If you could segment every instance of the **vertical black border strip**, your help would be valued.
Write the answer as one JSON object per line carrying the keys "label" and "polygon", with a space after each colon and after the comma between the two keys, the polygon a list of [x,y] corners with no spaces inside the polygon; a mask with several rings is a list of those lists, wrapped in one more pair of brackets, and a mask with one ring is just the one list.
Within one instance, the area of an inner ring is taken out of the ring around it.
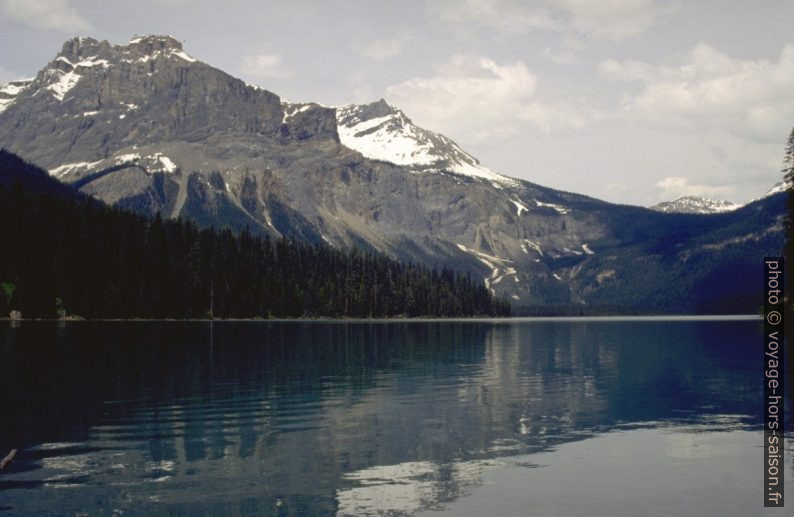
{"label": "vertical black border strip", "polygon": [[783,257],[765,257],[764,263],[764,419],[764,507],[784,507],[784,432],[785,426],[784,403],[784,280],[784,264]]}

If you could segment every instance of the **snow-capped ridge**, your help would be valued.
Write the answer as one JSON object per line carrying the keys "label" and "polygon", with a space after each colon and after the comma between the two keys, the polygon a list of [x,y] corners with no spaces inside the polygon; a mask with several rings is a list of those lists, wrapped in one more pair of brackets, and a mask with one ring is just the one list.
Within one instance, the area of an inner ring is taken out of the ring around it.
{"label": "snow-capped ridge", "polygon": [[737,204],[724,200],[715,200],[707,198],[695,196],[685,196],[672,201],[664,202],[648,207],[652,210],[668,213],[686,213],[709,214],[729,212],[740,208],[744,205]]}
{"label": "snow-capped ridge", "polygon": [[359,152],[367,158],[385,161],[409,168],[415,173],[434,172],[448,172],[491,182],[496,187],[517,185],[517,180],[500,175],[481,165],[478,160],[464,151],[454,142],[443,135],[418,127],[399,109],[381,99],[373,103],[362,105],[350,104],[336,107],[337,128],[342,144]]}
{"label": "snow-capped ridge", "polygon": [[738,209],[748,204],[788,190],[794,188],[794,183],[786,180],[778,182],[763,195],[753,198],[745,204],[738,204],[723,200],[714,200],[707,198],[695,196],[686,196],[672,201],[660,203],[649,207],[650,209],[663,212],[678,213],[698,213],[705,214],[730,212]]}
{"label": "snow-capped ridge", "polygon": [[771,189],[761,196],[752,199],[750,202],[753,202],[776,194],[787,191],[794,188],[794,183],[793,183],[785,179],[784,180],[776,183]]}

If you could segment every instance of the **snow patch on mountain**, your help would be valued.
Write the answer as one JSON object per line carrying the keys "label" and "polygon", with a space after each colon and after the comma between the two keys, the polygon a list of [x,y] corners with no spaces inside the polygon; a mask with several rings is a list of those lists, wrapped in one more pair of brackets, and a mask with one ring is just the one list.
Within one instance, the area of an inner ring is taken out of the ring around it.
{"label": "snow patch on mountain", "polygon": [[292,103],[288,101],[282,101],[281,104],[283,112],[282,123],[287,123],[287,121],[298,114],[306,111],[316,105],[312,103]]}
{"label": "snow patch on mountain", "polygon": [[139,168],[147,174],[162,173],[172,174],[176,173],[179,169],[177,165],[172,159],[160,152],[156,152],[152,154],[142,155],[139,153],[127,153],[112,157],[92,162],[85,161],[81,162],[66,163],[49,170],[50,175],[60,179],[68,179],[64,177],[77,173],[81,173],[101,171],[112,167],[129,166],[135,166]]}
{"label": "snow patch on mountain", "polygon": [[457,246],[460,250],[473,255],[488,265],[492,268],[494,263],[510,263],[514,261],[502,258],[487,254],[467,247],[461,244],[457,244]]}
{"label": "snow patch on mountain", "polygon": [[495,291],[492,286],[500,283],[505,276],[513,276],[516,283],[519,282],[517,271],[514,267],[506,267],[505,264],[513,263],[513,261],[508,259],[498,257],[475,250],[458,243],[457,246],[461,251],[472,255],[484,264],[491,269],[491,275],[484,278],[484,282],[488,290],[495,295]]}
{"label": "snow patch on mountain", "polygon": [[141,158],[140,154],[136,153],[130,153],[126,154],[120,155],[116,157],[115,165],[122,165],[134,163],[140,160]]}
{"label": "snow patch on mountain", "polygon": [[51,91],[53,95],[57,100],[62,101],[67,93],[77,84],[82,76],[74,71],[63,72],[56,81],[46,87],[46,89]]}
{"label": "snow patch on mountain", "polygon": [[540,207],[550,208],[554,210],[563,215],[567,214],[571,211],[569,208],[559,205],[551,203],[547,203],[541,202],[536,200],[535,203]]}
{"label": "snow patch on mountain", "polygon": [[104,160],[100,160],[95,162],[77,162],[64,164],[52,169],[48,171],[50,175],[55,177],[60,178],[70,173],[80,170],[87,170],[92,168],[101,163]]}
{"label": "snow patch on mountain", "polygon": [[517,186],[517,180],[500,175],[483,166],[473,157],[461,149],[456,143],[444,136],[416,126],[403,112],[382,100],[370,104],[362,105],[353,104],[336,107],[337,129],[342,144],[359,152],[367,158],[389,162],[408,168],[415,172],[447,172],[491,182],[496,186]]}
{"label": "snow patch on mountain", "polygon": [[176,56],[188,62],[192,63],[198,61],[194,58],[183,51],[181,50],[177,50],[179,51],[174,51],[168,55],[172,55]]}
{"label": "snow patch on mountain", "polygon": [[[106,59],[99,59],[95,56],[88,57],[76,63],[72,63],[70,60],[63,56],[58,56],[55,60],[56,63],[63,63],[50,69],[48,75],[53,79],[51,83],[44,88],[52,92],[53,97],[60,101],[64,100],[65,96],[79,81],[84,76],[79,69],[97,67],[106,68],[110,65]],[[60,68],[62,65],[72,69],[64,70]]]}
{"label": "snow patch on mountain", "polygon": [[0,114],[13,104],[19,94],[26,90],[33,80],[32,78],[30,79],[26,79],[14,81],[0,85]]}
{"label": "snow patch on mountain", "polygon": [[102,68],[106,68],[109,66],[109,62],[104,59],[98,59],[97,56],[93,56],[82,60],[74,65],[76,67],[82,67],[89,68],[97,66]]}
{"label": "snow patch on mountain", "polygon": [[517,212],[517,216],[521,216],[522,211],[523,212],[527,212],[530,210],[524,204],[517,200],[513,199],[511,199],[511,201],[516,207]]}
{"label": "snow patch on mountain", "polygon": [[[161,171],[168,173],[173,173],[177,170],[177,166],[169,157],[161,155],[163,153],[156,153],[151,157],[157,160],[162,167]],[[227,185],[227,191],[228,189],[228,183]]]}
{"label": "snow patch on mountain", "polygon": [[534,241],[528,239],[524,239],[521,245],[522,250],[529,255],[529,249],[533,249],[535,251],[541,256],[543,256],[543,252],[542,249],[538,243]]}
{"label": "snow patch on mountain", "polygon": [[30,83],[33,79],[24,79],[26,80],[14,81],[10,82],[0,86],[0,94],[13,95],[15,96],[25,89]]}

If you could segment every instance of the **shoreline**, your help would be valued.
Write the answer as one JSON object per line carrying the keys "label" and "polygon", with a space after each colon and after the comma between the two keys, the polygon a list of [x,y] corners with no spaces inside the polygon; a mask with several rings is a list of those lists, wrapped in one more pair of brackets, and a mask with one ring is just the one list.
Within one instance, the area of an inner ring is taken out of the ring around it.
{"label": "shoreline", "polygon": [[423,322],[457,322],[461,323],[472,322],[505,323],[555,321],[718,321],[744,321],[763,320],[763,317],[757,314],[712,315],[608,315],[600,316],[596,315],[580,316],[521,316],[499,317],[477,316],[455,317],[399,317],[377,318],[334,318],[312,317],[290,318],[233,318],[223,319],[195,318],[181,319],[159,318],[113,318],[91,319],[76,318],[30,319],[20,319],[0,318],[0,322],[6,322],[10,323],[19,322],[89,323],[106,322],[132,322],[213,323],[284,323],[288,322],[307,323],[311,322],[326,323],[400,323]]}

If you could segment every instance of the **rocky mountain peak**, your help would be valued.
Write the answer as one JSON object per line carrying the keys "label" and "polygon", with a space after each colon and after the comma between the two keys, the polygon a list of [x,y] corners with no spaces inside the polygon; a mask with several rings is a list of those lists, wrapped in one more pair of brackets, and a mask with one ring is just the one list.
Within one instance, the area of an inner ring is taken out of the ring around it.
{"label": "rocky mountain peak", "polygon": [[[23,150],[26,157],[50,169],[73,163],[99,163],[98,168],[116,156],[135,155],[131,148],[176,141],[198,141],[221,135],[247,135],[279,142],[314,139],[337,141],[335,110],[315,105],[288,119],[278,96],[264,89],[248,86],[244,82],[199,61],[187,54],[178,40],[170,36],[134,36],[128,43],[117,45],[85,37],[73,38],[65,42],[57,56],[39,72],[32,82],[0,85],[0,113],[4,117],[0,129],[0,139],[11,149]],[[55,143],[37,145],[45,132],[63,136]]]}
{"label": "rocky mountain peak", "polygon": [[515,180],[495,173],[480,164],[478,160],[464,151],[452,140],[442,135],[417,126],[400,110],[392,106],[383,99],[371,103],[359,105],[351,104],[335,108],[340,140],[344,145],[357,151],[368,158],[385,161],[410,168],[416,172],[441,173],[450,173],[486,181],[499,185],[516,185]]}
{"label": "rocky mountain peak", "polygon": [[79,60],[87,57],[94,56],[101,52],[108,52],[111,48],[110,44],[106,41],[100,42],[94,38],[81,36],[69,39],[63,45],[61,50],[56,57],[56,62],[59,56],[71,60]]}
{"label": "rocky mountain peak", "polygon": [[98,61],[105,66],[123,63],[130,64],[145,63],[161,57],[168,58],[178,58],[182,64],[198,61],[184,52],[181,42],[171,36],[149,35],[139,35],[134,37],[125,45],[112,45],[106,41],[99,41],[93,38],[83,36],[71,38],[64,43],[61,50],[47,68],[68,72],[74,71],[77,66],[87,67]]}
{"label": "rocky mountain peak", "polygon": [[[120,74],[119,80],[126,78],[126,82],[134,82],[138,77],[151,76],[157,67],[175,63],[180,67],[191,65],[197,61],[182,50],[182,43],[170,36],[136,36],[126,45],[113,46],[106,41],[99,41],[93,38],[80,36],[72,38],[66,41],[57,55],[46,67],[39,72],[28,93],[33,97],[40,91],[47,93],[40,98],[54,100],[60,103],[76,97],[81,97],[76,88],[82,82],[102,82],[112,75]],[[6,96],[6,102],[0,108],[1,112],[13,103],[11,98]],[[99,100],[97,107],[103,102]]]}
{"label": "rocky mountain peak", "polygon": [[127,49],[136,49],[146,53],[151,53],[160,51],[177,50],[183,50],[182,43],[172,36],[168,35],[136,35],[128,42]]}
{"label": "rocky mountain peak", "polygon": [[115,48],[128,60],[136,62],[144,62],[161,57],[171,58],[172,57],[180,58],[182,61],[190,63],[196,62],[197,60],[183,51],[182,43],[172,36],[154,35],[135,35],[126,46],[119,46]]}
{"label": "rocky mountain peak", "polygon": [[352,104],[340,106],[336,108],[336,114],[339,125],[351,128],[358,127],[359,132],[363,126],[368,130],[372,130],[385,125],[391,126],[392,131],[396,130],[401,126],[411,123],[410,119],[405,116],[403,112],[389,104],[383,98],[377,101],[361,105]]}
{"label": "rocky mountain peak", "polygon": [[379,100],[368,104],[357,106],[355,113],[359,120],[363,121],[395,115],[402,114],[400,110],[392,106],[384,99]]}
{"label": "rocky mountain peak", "polygon": [[190,63],[196,62],[197,60],[183,51],[183,47],[181,42],[171,36],[153,35],[139,35],[132,38],[126,46],[115,47],[129,59],[140,62],[144,62],[161,56],[168,58],[175,57]]}

